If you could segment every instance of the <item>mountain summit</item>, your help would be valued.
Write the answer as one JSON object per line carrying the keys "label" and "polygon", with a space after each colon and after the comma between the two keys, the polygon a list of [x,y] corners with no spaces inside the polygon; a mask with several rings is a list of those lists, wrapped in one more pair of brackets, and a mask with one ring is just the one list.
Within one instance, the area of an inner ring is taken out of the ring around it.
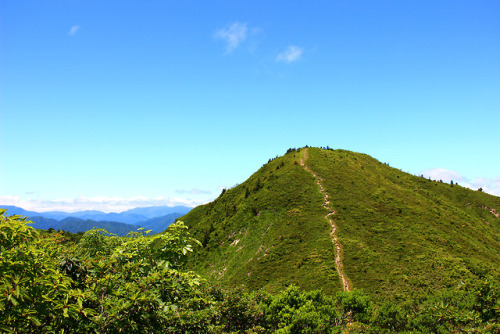
{"label": "mountain summit", "polygon": [[348,151],[305,147],[301,149],[290,149],[284,156],[272,159],[243,183],[225,191],[214,201],[194,209],[182,219],[204,246],[196,251],[188,266],[213,280],[231,286],[243,285],[249,290],[264,288],[270,291],[277,291],[290,284],[295,284],[305,289],[320,289],[329,293],[360,288],[371,294],[374,298],[416,296],[431,290],[453,288],[462,281],[487,276],[498,280],[500,263],[500,198],[477,191],[408,174],[382,163],[367,155]]}

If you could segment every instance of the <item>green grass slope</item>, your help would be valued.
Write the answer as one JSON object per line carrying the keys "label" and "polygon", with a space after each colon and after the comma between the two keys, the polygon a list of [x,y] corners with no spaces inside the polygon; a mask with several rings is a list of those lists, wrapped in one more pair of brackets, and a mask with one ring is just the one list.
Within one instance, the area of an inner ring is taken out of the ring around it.
{"label": "green grass slope", "polygon": [[309,148],[290,152],[269,162],[243,183],[226,191],[213,202],[196,208],[181,219],[190,227],[193,234],[205,247],[196,249],[189,264],[190,268],[210,279],[230,286],[243,285],[250,290],[264,288],[270,291],[277,291],[292,283],[308,290],[319,289],[331,294],[342,289],[335,265],[335,251],[330,237],[331,227],[325,216],[328,212],[323,206],[324,199],[313,175],[300,166],[300,160],[306,151],[306,165],[318,176],[336,213],[331,217],[336,225],[344,271],[353,288],[361,288],[372,295],[375,300],[391,296],[397,298],[418,297],[441,289],[454,288],[462,281],[488,276],[498,279],[500,264],[500,220],[492,209],[500,210],[500,198],[454,185],[440,183],[408,174],[384,164],[366,155],[342,150],[330,150]]}
{"label": "green grass slope", "polygon": [[500,264],[500,219],[493,209],[500,209],[500,198],[458,186],[434,181],[411,175],[381,163],[367,155],[340,150],[326,150],[311,148],[307,151],[309,167],[322,178],[325,189],[336,212],[333,218],[338,228],[337,235],[342,246],[344,270],[355,288],[362,288],[377,298],[388,295],[404,298],[411,296],[416,297],[445,288],[454,288],[462,281],[490,275],[498,279]]}
{"label": "green grass slope", "polygon": [[331,293],[340,289],[339,278],[334,266],[334,250],[330,237],[331,227],[325,218],[326,210],[322,208],[323,199],[312,176],[299,164],[300,153],[292,152],[282,157],[269,162],[242,184],[224,192],[213,202],[196,208],[181,218],[189,227],[194,236],[203,243],[204,247],[196,249],[191,257],[191,268],[206,277],[229,285],[243,285],[250,289],[266,288],[268,291],[275,292],[292,283],[306,289],[321,289]]}

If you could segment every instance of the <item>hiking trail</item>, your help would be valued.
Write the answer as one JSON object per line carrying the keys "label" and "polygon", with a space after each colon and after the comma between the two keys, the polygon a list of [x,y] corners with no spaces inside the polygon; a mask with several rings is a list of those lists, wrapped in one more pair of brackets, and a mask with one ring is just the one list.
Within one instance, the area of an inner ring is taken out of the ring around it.
{"label": "hiking trail", "polygon": [[307,147],[303,151],[303,155],[300,161],[301,166],[307,171],[312,174],[315,179],[317,184],[324,199],[323,207],[329,211],[325,217],[329,222],[332,228],[331,234],[332,242],[336,250],[336,255],[335,262],[337,271],[342,282],[343,290],[346,291],[351,291],[351,287],[349,281],[344,273],[343,268],[341,257],[342,251],[339,243],[337,238],[335,234],[337,229],[334,221],[329,217],[335,214],[335,210],[330,207],[329,197],[325,189],[322,184],[323,179],[310,169],[306,163],[307,159]]}

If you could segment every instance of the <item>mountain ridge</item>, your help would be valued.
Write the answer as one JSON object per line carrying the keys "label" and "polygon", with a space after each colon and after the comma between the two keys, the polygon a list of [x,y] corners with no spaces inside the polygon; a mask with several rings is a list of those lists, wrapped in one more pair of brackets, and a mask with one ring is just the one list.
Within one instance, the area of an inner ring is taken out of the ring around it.
{"label": "mountain ridge", "polygon": [[[289,284],[295,284],[307,290],[319,288],[329,293],[344,290],[346,286],[366,290],[375,298],[400,298],[419,295],[430,289],[452,289],[461,279],[475,279],[488,274],[498,281],[500,264],[500,218],[490,212],[500,208],[500,198],[477,191],[412,175],[388,166],[365,154],[341,150],[304,148],[289,150],[284,156],[272,159],[240,185],[222,192],[215,201],[196,208],[181,218],[190,227],[194,237],[201,241],[204,247],[196,250],[189,267],[224,285],[234,286],[243,285],[249,290],[264,288],[270,291],[278,291]],[[333,231],[341,248],[337,248],[330,235]],[[341,268],[347,277],[344,281],[337,268]],[[307,160],[300,160],[307,151]]]}

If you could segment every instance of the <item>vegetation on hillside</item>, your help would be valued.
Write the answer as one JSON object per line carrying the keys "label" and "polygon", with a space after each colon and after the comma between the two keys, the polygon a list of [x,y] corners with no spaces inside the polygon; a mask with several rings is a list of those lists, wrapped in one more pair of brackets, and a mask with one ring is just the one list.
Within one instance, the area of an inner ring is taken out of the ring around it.
{"label": "vegetation on hillside", "polygon": [[24,218],[18,216],[4,217],[4,210],[0,210],[0,325],[1,333],[139,333],[153,332],[172,333],[384,333],[401,332],[424,333],[461,333],[465,332],[494,333],[499,331],[500,289],[487,279],[472,283],[465,282],[451,293],[437,294],[424,302],[410,301],[401,304],[387,303],[380,306],[374,305],[369,296],[361,291],[340,292],[333,297],[318,290],[305,292],[296,286],[290,286],[274,295],[260,291],[249,294],[239,289],[225,289],[209,284],[196,274],[181,269],[181,265],[195,243],[181,222],[174,224],[165,234],[149,237],[143,232],[133,232],[126,238],[109,235],[103,230],[87,231],[76,244],[53,232],[40,233],[27,225]]}
{"label": "vegetation on hillside", "polygon": [[455,289],[462,281],[480,279],[489,276],[498,282],[500,275],[500,219],[493,210],[500,207],[500,198],[451,184],[447,184],[404,173],[379,162],[369,156],[341,150],[324,150],[311,148],[307,150],[309,166],[324,180],[323,184],[337,213],[333,217],[338,228],[338,236],[342,245],[344,268],[356,287],[369,291],[374,298],[388,297],[403,300],[409,297],[415,298],[443,289]]}
{"label": "vegetation on hillside", "polygon": [[231,286],[243,285],[251,291],[265,287],[267,291],[276,292],[291,284],[310,290],[320,289],[331,294],[341,290],[341,284],[335,266],[335,254],[330,235],[331,227],[325,217],[327,212],[323,207],[323,197],[318,189],[313,176],[300,165],[301,152],[291,151],[286,156],[273,159],[243,183],[233,188],[225,190],[215,201],[192,210],[181,219],[190,227],[192,235],[202,242],[203,247],[198,247],[188,263],[188,267],[202,275],[221,283]]}
{"label": "vegetation on hillside", "polygon": [[307,290],[321,289],[331,295],[342,290],[334,261],[336,255],[330,237],[331,228],[325,216],[329,212],[323,206],[324,200],[314,177],[300,165],[300,159],[306,154],[308,167],[322,179],[321,183],[329,197],[339,240],[344,271],[352,282],[353,287],[363,289],[376,301],[416,299],[455,289],[466,280],[477,281],[487,278],[498,283],[500,271],[500,219],[496,210],[500,209],[500,198],[485,193],[408,174],[380,162],[366,155],[342,150],[304,148],[289,149],[284,156],[272,159],[242,184],[223,192],[214,202],[196,208],[181,219],[190,227],[194,237],[202,241],[203,245],[188,262],[188,267],[216,282],[231,287],[243,285],[249,292],[261,288],[275,293],[291,282]]}

